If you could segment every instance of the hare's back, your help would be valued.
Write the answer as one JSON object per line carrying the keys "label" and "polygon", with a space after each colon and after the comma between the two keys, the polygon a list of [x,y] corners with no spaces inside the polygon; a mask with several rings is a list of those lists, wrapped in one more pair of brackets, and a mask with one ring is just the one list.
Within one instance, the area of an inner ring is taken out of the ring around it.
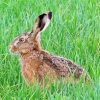
{"label": "hare's back", "polygon": [[76,78],[79,78],[82,73],[83,73],[83,69],[82,68],[71,61],[62,57],[54,56],[46,53],[43,58],[44,62],[54,69],[61,77],[71,76],[69,75],[74,74]]}

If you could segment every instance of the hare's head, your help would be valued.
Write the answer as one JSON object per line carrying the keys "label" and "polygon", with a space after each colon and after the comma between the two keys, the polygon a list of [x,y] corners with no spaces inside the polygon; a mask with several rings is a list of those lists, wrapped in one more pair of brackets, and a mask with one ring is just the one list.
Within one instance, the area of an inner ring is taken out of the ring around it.
{"label": "hare's head", "polygon": [[40,33],[46,29],[46,28],[49,24],[52,16],[52,12],[46,12],[48,13],[44,13],[39,16],[38,17],[35,22],[35,24],[31,32],[28,32],[24,33],[21,35],[15,38],[12,42],[9,47],[12,52],[17,53],[15,52],[20,53],[26,53],[31,51],[32,50],[39,50],[40,48],[40,44],[39,46],[40,41],[39,36],[40,38]]}

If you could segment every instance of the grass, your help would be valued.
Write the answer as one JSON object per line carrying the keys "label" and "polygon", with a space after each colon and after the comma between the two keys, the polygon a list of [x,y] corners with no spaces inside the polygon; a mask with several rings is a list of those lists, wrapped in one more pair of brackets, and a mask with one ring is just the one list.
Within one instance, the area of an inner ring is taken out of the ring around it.
{"label": "grass", "polygon": [[[99,100],[100,98],[100,1],[98,0],[44,0],[0,0],[0,100]],[[9,53],[8,45],[12,39],[21,33],[25,32],[30,31],[33,25],[34,21],[37,16],[45,11],[49,10],[53,12],[53,18],[50,25],[47,30],[43,33],[41,37],[42,47],[47,50],[53,54],[63,56],[74,61],[82,66],[87,70],[91,77],[93,81],[92,85],[87,86],[84,84],[80,83],[75,85],[71,85],[70,83],[66,84],[61,84],[59,89],[56,84],[53,85],[51,84],[49,89],[45,88],[41,90],[37,84],[35,84],[31,87],[26,86],[26,85],[21,76],[20,70],[20,66],[19,62],[18,57]]]}

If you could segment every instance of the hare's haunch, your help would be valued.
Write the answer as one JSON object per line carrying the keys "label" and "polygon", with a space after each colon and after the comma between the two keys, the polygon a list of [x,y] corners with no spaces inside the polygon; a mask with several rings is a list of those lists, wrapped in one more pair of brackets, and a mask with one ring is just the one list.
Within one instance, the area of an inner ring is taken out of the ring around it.
{"label": "hare's haunch", "polygon": [[52,55],[43,50],[42,49],[40,43],[40,36],[41,32],[42,32],[46,29],[49,24],[52,17],[52,12],[47,12],[42,14],[36,19],[34,27],[33,27],[31,32],[27,32],[15,38],[12,43],[11,43],[9,47],[12,52],[14,53],[18,53],[20,55],[21,61],[21,67],[22,75],[26,82],[30,83],[28,84],[33,84],[36,79],[39,83],[41,83],[43,82],[45,77],[48,77],[48,81],[51,82],[56,79],[64,78],[64,80],[68,81],[72,75],[74,77],[73,80],[75,79],[79,79],[81,77],[79,76],[84,76],[84,79],[87,80],[89,79],[89,77],[85,70],[83,69],[79,66],[75,64],[71,61],[67,59],[60,57]]}

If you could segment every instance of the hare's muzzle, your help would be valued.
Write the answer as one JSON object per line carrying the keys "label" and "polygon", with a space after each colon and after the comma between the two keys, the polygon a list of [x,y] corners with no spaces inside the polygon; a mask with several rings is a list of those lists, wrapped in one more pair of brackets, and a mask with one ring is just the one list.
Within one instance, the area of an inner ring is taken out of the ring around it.
{"label": "hare's muzzle", "polygon": [[51,19],[52,17],[52,12],[48,12],[48,18]]}
{"label": "hare's muzzle", "polygon": [[9,45],[9,47],[10,51],[14,53],[15,51],[16,53],[17,49],[15,46],[11,45]]}

